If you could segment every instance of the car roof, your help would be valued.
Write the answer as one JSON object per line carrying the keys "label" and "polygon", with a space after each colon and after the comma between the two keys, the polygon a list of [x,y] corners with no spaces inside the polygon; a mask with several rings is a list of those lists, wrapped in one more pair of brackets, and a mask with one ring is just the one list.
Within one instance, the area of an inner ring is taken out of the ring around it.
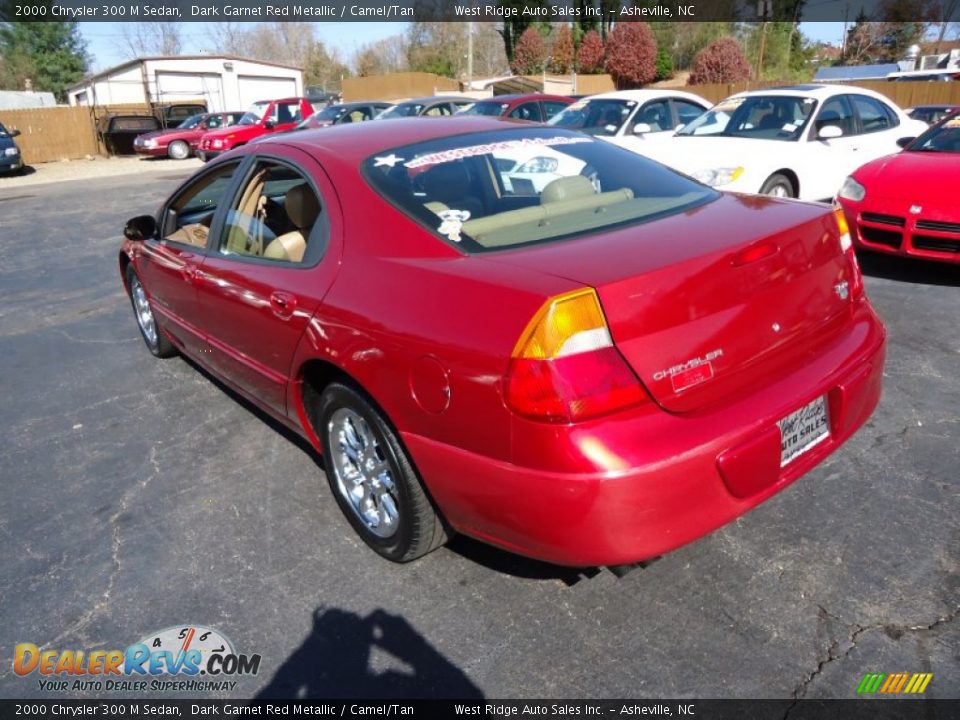
{"label": "car roof", "polygon": [[477,99],[475,103],[496,102],[528,101],[537,100],[570,100],[569,96],[541,93],[513,93],[511,94],[503,94],[485,98]]}
{"label": "car roof", "polygon": [[695,100],[711,104],[703,98],[691,92],[669,88],[645,88],[639,89],[606,92],[585,97],[583,100],[588,101],[599,99],[612,99],[631,100],[640,102],[665,97],[677,97]]}
{"label": "car roof", "polygon": [[353,123],[272,136],[261,145],[274,143],[295,146],[307,152],[322,154],[331,154],[349,163],[357,163],[375,153],[400,146],[453,136],[494,130],[544,130],[544,126],[520,121],[513,121],[484,116],[435,117],[426,122],[421,118],[402,118],[384,122]]}
{"label": "car roof", "polygon": [[449,102],[453,101],[462,102],[475,102],[475,99],[458,96],[426,96],[428,97],[414,98],[395,103],[394,105],[421,104],[426,104],[436,102]]}
{"label": "car roof", "polygon": [[794,96],[809,97],[822,100],[839,94],[860,94],[883,100],[889,104],[893,104],[890,99],[881,94],[859,86],[819,84],[810,83],[796,85],[772,87],[741,92],[730,96],[735,97],[778,96]]}

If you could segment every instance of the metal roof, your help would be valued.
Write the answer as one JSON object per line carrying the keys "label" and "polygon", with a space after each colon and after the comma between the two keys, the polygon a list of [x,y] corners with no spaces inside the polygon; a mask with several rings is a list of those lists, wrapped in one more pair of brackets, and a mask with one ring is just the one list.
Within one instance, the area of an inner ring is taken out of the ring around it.
{"label": "metal roof", "polygon": [[865,80],[872,79],[885,79],[888,74],[899,71],[899,66],[895,63],[854,66],[835,66],[818,68],[813,81]]}

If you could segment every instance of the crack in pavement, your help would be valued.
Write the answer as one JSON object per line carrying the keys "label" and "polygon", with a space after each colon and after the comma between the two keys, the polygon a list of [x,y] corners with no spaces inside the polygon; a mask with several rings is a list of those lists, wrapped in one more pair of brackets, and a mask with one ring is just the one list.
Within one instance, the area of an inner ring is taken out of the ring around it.
{"label": "crack in pavement", "polygon": [[125,493],[121,499],[117,510],[109,517],[108,522],[112,528],[111,543],[111,562],[113,566],[107,581],[106,587],[97,603],[52,640],[41,646],[41,650],[57,644],[63,639],[72,635],[89,644],[89,639],[82,634],[91,623],[109,604],[111,600],[110,596],[122,568],[120,557],[123,542],[119,522],[120,517],[126,513],[134,499],[145,490],[152,480],[160,474],[160,467],[157,458],[157,443],[150,447],[148,461],[153,471],[145,478]]}
{"label": "crack in pavement", "polygon": [[[931,632],[955,620],[960,612],[960,606],[956,606],[950,613],[928,624],[909,625],[881,623],[864,626],[857,623],[848,623],[853,630],[847,639],[848,647],[837,655],[840,645],[839,639],[831,637],[831,641],[826,650],[826,657],[818,662],[816,669],[804,678],[792,693],[792,701],[783,716],[783,720],[787,720],[792,710],[806,694],[808,688],[828,664],[844,658],[852,652],[860,638],[867,632],[881,630],[894,641],[899,641],[906,633],[920,633]],[[829,618],[843,624],[842,619],[829,611],[822,605],[818,604],[820,618]]]}

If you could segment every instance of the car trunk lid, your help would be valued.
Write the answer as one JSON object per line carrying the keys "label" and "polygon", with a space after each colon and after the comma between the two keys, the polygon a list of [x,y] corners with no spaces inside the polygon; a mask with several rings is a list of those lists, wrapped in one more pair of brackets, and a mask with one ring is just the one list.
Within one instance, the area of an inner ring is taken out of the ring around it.
{"label": "car trunk lid", "polygon": [[563,241],[488,255],[488,260],[519,265],[564,277],[597,289],[614,343],[653,397],[666,411],[688,412],[752,388],[806,362],[807,354],[842,328],[849,314],[852,267],[841,251],[836,224],[829,207],[751,196],[725,195],[716,201],[674,216],[582,239]]}

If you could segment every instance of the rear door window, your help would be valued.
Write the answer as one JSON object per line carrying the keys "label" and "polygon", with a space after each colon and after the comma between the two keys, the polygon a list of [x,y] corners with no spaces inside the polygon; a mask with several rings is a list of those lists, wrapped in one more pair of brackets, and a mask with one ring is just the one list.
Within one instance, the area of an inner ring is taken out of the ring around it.
{"label": "rear door window", "polygon": [[260,160],[251,170],[229,209],[218,248],[221,254],[256,260],[303,265],[314,265],[324,253],[328,232],[328,223],[323,203],[304,173],[290,165],[274,161]]}
{"label": "rear door window", "polygon": [[892,112],[876,99],[860,95],[851,95],[854,106],[860,119],[861,128],[863,133],[868,133],[886,130],[894,126],[891,118]]}

